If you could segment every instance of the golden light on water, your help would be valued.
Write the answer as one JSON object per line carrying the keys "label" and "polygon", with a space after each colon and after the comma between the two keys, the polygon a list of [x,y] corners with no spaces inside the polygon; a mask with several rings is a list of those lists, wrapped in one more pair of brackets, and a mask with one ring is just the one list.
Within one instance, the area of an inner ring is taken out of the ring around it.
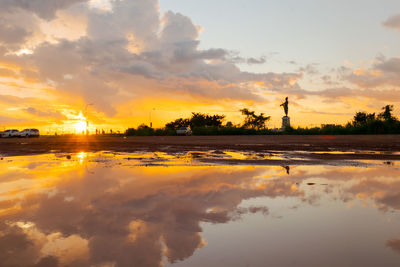
{"label": "golden light on water", "polygon": [[79,163],[82,164],[87,157],[87,153],[85,152],[81,152],[77,154],[77,158],[79,159]]}

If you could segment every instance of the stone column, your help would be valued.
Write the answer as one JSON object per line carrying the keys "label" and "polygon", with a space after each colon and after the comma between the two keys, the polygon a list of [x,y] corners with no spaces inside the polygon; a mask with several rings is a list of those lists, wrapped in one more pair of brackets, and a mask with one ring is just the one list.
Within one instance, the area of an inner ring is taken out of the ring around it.
{"label": "stone column", "polygon": [[282,116],[282,125],[281,130],[285,130],[287,128],[285,127],[290,127],[290,118],[288,116],[284,116],[283,118]]}

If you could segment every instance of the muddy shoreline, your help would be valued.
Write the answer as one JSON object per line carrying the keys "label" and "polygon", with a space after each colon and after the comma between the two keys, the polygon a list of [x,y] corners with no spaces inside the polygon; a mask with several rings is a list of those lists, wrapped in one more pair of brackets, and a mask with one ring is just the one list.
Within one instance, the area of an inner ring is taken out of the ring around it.
{"label": "muddy shoreline", "polygon": [[180,137],[176,136],[158,137],[133,137],[75,136],[68,136],[31,138],[0,139],[0,156],[16,156],[55,153],[97,152],[101,151],[124,152],[147,152],[186,153],[190,151],[241,151],[258,152],[267,155],[284,154],[288,158],[278,162],[267,158],[254,160],[250,159],[237,159],[233,160],[221,159],[207,159],[207,161],[226,164],[274,164],[295,163],[297,158],[306,159],[312,162],[347,160],[372,160],[395,161],[400,160],[400,135],[363,135],[329,136],[283,136],[187,136]]}

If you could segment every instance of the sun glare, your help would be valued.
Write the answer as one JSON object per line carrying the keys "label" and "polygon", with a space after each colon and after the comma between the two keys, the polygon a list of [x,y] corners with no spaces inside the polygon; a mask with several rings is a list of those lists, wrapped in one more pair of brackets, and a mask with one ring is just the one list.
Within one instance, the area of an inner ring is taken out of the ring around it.
{"label": "sun glare", "polygon": [[75,132],[79,134],[80,133],[85,132],[87,129],[87,120],[83,115],[81,111],[80,114],[79,114],[76,122],[73,127],[74,127]]}
{"label": "sun glare", "polygon": [[74,126],[74,128],[77,133],[82,133],[80,132],[86,131],[86,121],[78,121]]}

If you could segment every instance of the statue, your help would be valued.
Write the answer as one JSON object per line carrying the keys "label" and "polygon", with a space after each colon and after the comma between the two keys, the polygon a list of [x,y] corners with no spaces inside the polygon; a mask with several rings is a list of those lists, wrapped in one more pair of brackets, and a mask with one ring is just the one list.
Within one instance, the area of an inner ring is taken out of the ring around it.
{"label": "statue", "polygon": [[286,101],[279,106],[283,106],[285,114],[286,114],[286,118],[288,115],[288,106],[289,102],[288,101],[288,97],[286,97]]}
{"label": "statue", "polygon": [[281,106],[283,106],[285,114],[284,118],[283,116],[282,119],[282,125],[281,130],[283,131],[287,129],[287,127],[290,127],[290,118],[288,116],[288,106],[289,102],[288,101],[288,97],[286,97],[285,102],[280,105]]}

